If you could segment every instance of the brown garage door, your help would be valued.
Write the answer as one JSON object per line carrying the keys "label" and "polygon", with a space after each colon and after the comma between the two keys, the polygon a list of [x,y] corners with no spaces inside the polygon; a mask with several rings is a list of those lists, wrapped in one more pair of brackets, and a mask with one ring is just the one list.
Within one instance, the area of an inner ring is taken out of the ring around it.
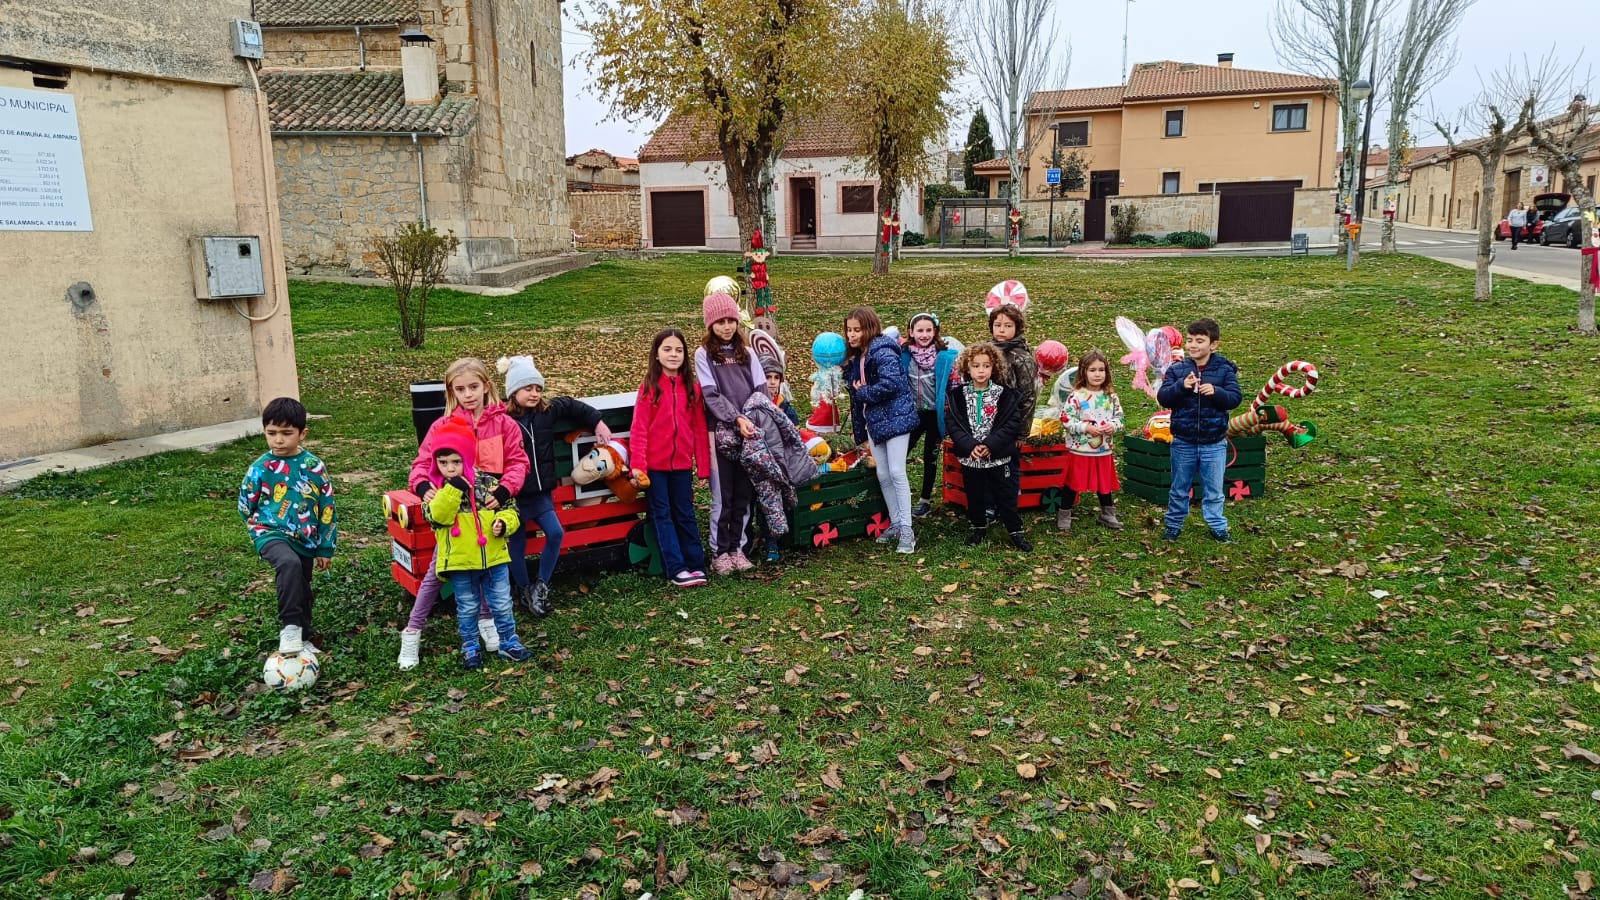
{"label": "brown garage door", "polygon": [[702,246],[706,245],[704,193],[700,191],[657,191],[650,194],[652,242],[655,247]]}
{"label": "brown garage door", "polygon": [[1301,181],[1269,181],[1260,182],[1221,183],[1216,186],[1219,197],[1218,242],[1254,242],[1289,241],[1292,229],[1294,194]]}

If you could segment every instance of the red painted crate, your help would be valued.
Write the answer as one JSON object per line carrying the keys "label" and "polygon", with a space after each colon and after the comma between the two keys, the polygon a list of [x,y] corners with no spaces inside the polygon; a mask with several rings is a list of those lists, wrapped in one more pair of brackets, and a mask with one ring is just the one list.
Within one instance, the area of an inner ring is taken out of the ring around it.
{"label": "red painted crate", "polygon": [[[1068,454],[1065,442],[1041,445],[1020,444],[1021,469],[1019,509],[1042,507],[1052,510],[1059,507]],[[943,464],[943,501],[965,508],[966,502],[961,466],[953,452],[951,442],[947,440],[944,445]]]}
{"label": "red painted crate", "polygon": [[[569,452],[557,447],[557,471],[563,483],[552,493],[558,517],[565,531],[561,553],[563,560],[576,557],[602,564],[644,562],[659,573],[659,551],[639,540],[631,547],[629,538],[640,538],[648,505],[644,497],[625,503],[600,484],[579,488],[569,480],[574,462],[593,445],[592,436],[573,445]],[[391,573],[396,582],[414,596],[433,561],[435,538],[422,513],[420,499],[409,490],[387,491],[382,500],[387,529],[391,537]],[[626,440],[636,394],[628,393],[583,399],[600,410],[616,436]],[[530,534],[526,552],[531,559],[542,551],[545,539],[535,522],[525,522],[522,527]],[[557,422],[558,437],[565,431]]]}

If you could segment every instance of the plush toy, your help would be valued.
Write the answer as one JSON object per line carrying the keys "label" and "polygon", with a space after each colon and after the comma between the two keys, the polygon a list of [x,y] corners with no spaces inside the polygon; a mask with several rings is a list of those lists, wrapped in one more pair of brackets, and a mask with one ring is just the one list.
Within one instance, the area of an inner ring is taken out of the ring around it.
{"label": "plush toy", "polygon": [[833,433],[839,431],[843,421],[837,404],[846,396],[844,379],[840,366],[845,358],[846,342],[842,336],[833,332],[823,332],[817,336],[812,345],[812,356],[817,368],[809,378],[811,383],[810,400],[813,410],[806,424],[812,431],[820,433]]}
{"label": "plush toy", "polygon": [[799,432],[809,454],[819,463],[827,463],[832,456],[832,449],[825,439],[815,432],[808,428],[801,428]]}
{"label": "plush toy", "polygon": [[587,485],[602,481],[623,503],[637,500],[639,486],[633,483],[629,466],[629,455],[627,446],[619,441],[613,440],[605,443],[598,444],[580,459],[573,469],[572,478],[577,485]]}
{"label": "plush toy", "polygon": [[1171,424],[1171,412],[1167,410],[1160,410],[1149,418],[1143,429],[1144,435],[1150,440],[1168,443],[1172,443]]}
{"label": "plush toy", "polygon": [[775,317],[775,304],[772,299],[767,264],[769,252],[764,246],[763,236],[759,228],[754,230],[751,239],[751,249],[744,254],[747,264],[752,294],[753,318]]}

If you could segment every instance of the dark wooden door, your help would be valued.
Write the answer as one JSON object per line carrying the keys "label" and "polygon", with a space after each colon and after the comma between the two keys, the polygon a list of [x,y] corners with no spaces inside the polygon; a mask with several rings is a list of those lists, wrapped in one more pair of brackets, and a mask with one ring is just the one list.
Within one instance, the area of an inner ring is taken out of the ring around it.
{"label": "dark wooden door", "polygon": [[1294,192],[1300,185],[1300,181],[1220,183],[1216,186],[1219,196],[1218,242],[1264,242],[1289,241],[1292,232]]}
{"label": "dark wooden door", "polygon": [[1089,180],[1089,198],[1085,204],[1084,228],[1083,237],[1085,241],[1105,241],[1106,225],[1107,197],[1116,196],[1119,192],[1119,170],[1110,171],[1091,172]]}
{"label": "dark wooden door", "polygon": [[705,196],[703,191],[655,191],[650,193],[651,229],[653,246],[659,247],[690,246],[698,247],[706,245],[705,214]]}
{"label": "dark wooden door", "polygon": [[793,192],[795,207],[795,212],[794,233],[796,237],[817,237],[817,200],[816,183],[815,179],[796,179],[793,183]]}

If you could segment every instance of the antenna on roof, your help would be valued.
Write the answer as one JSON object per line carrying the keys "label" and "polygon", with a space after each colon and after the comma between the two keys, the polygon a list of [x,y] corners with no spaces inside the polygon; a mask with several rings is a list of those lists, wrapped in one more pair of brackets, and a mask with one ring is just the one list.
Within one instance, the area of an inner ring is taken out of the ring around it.
{"label": "antenna on roof", "polygon": [[1123,41],[1122,64],[1121,73],[1125,83],[1128,76],[1128,38],[1129,14],[1133,0],[1125,0],[1125,17]]}

